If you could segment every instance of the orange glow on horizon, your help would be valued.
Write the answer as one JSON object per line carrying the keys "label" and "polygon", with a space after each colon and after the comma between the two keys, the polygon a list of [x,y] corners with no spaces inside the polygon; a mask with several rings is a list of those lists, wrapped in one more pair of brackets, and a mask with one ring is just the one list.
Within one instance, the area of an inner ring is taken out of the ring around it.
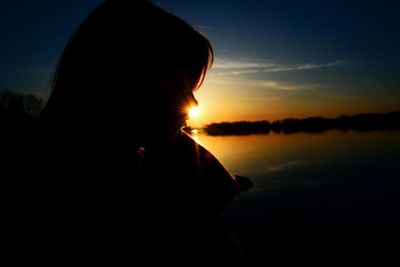
{"label": "orange glow on horizon", "polygon": [[[213,123],[243,121],[255,121],[268,120],[270,122],[287,118],[297,118],[299,119],[318,116],[334,118],[344,115],[350,116],[362,113],[382,113],[400,110],[400,105],[396,96],[360,96],[354,93],[349,95],[337,93],[333,90],[324,90],[313,84],[304,84],[285,81],[277,81],[275,77],[265,78],[263,83],[250,77],[238,75],[220,75],[211,69],[203,84],[199,90],[195,92],[196,98],[201,106],[201,118],[191,118],[188,123],[190,126],[200,128],[208,124]],[[286,87],[295,88],[287,91]],[[278,87],[282,85],[283,89]]]}

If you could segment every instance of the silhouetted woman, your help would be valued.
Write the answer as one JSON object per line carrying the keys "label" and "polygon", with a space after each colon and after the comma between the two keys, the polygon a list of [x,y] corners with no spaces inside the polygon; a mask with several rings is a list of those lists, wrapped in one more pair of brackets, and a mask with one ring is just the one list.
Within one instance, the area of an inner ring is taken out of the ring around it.
{"label": "silhouetted woman", "polygon": [[238,258],[241,249],[218,222],[218,216],[239,192],[238,183],[210,153],[181,131],[187,117],[188,107],[198,104],[192,93],[201,85],[213,58],[212,48],[208,40],[181,19],[146,1],[107,0],[96,8],[84,21],[69,41],[61,57],[55,77],[53,89],[47,104],[40,117],[40,123],[45,133],[42,139],[44,161],[48,167],[43,174],[47,180],[46,188],[50,189],[50,214],[54,214],[50,228],[53,234],[50,243],[62,244],[62,249],[69,255],[83,254],[98,259],[112,255],[116,255],[133,260],[138,256],[153,260],[159,256],[172,261],[178,261],[190,256],[193,262],[216,257],[227,261]]}

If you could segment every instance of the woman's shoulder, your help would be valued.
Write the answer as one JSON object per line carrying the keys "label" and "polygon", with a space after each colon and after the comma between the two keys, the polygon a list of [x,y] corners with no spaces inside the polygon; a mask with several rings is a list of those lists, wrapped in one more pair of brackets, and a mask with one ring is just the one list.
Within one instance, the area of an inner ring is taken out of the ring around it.
{"label": "woman's shoulder", "polygon": [[200,192],[207,193],[208,198],[204,198],[204,202],[210,202],[206,205],[212,206],[214,210],[221,211],[228,205],[237,194],[237,185],[234,178],[219,160],[209,151],[186,134],[183,134],[179,142],[180,149],[187,152],[181,154],[182,157],[188,157],[183,161],[189,161],[193,169],[196,178],[195,183],[196,187]]}
{"label": "woman's shoulder", "polygon": [[[192,154],[193,154],[197,161],[198,160],[215,160],[217,161],[216,157],[207,149],[205,147],[198,143],[191,137],[186,133],[183,132],[175,141],[175,147],[179,152],[188,152]],[[185,155],[184,153],[182,154]]]}

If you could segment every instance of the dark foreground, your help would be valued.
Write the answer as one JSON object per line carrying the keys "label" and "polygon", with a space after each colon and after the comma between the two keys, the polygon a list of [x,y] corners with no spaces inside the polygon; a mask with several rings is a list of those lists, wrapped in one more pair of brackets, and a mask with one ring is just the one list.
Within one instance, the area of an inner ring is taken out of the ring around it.
{"label": "dark foreground", "polygon": [[228,209],[224,215],[226,220],[240,240],[245,250],[246,259],[250,262],[281,261],[290,261],[294,258],[308,261],[323,256],[333,259],[342,259],[347,258],[365,260],[371,257],[382,257],[382,260],[396,258],[400,247],[400,216],[399,212],[400,196],[400,183],[396,181],[388,181],[383,175],[381,182],[373,181],[366,181],[361,185],[355,182],[343,184],[339,181],[335,184],[328,182],[324,184],[302,184],[277,190],[271,189],[277,187],[276,181],[269,181],[271,191],[261,191],[250,194],[244,195]]}

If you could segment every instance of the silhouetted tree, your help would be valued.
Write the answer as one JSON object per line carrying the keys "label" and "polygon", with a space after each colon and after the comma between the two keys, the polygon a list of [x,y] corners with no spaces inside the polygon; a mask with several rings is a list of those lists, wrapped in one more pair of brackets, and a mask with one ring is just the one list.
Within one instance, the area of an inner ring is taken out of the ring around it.
{"label": "silhouetted tree", "polygon": [[14,92],[7,90],[0,90],[0,120],[4,122],[5,121],[15,121],[30,120],[35,118],[39,115],[42,105],[42,100],[33,95],[26,95]]}
{"label": "silhouetted tree", "polygon": [[360,131],[387,130],[396,131],[400,131],[400,112],[388,112],[390,113],[374,114],[360,114],[352,116],[343,115],[335,118],[312,117],[301,119],[291,118],[287,118],[282,121],[278,120],[271,123],[267,121],[262,121],[250,122],[246,121],[232,122],[213,123],[206,126],[204,130],[210,135],[225,135],[260,134],[267,134],[271,131],[275,133],[280,133],[289,134],[301,132],[314,133],[319,133],[334,129],[335,129],[345,132],[349,130]]}

